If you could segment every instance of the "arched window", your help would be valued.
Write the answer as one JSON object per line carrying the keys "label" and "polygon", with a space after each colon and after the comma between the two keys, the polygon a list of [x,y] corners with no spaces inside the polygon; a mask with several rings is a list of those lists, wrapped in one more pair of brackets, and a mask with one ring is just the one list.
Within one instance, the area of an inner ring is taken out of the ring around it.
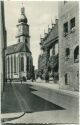
{"label": "arched window", "polygon": [[14,72],[15,74],[17,70],[16,67],[16,55],[14,55]]}
{"label": "arched window", "polygon": [[13,73],[13,57],[11,55],[11,73]]}
{"label": "arched window", "polygon": [[22,55],[21,60],[21,71],[24,71],[24,57]]}
{"label": "arched window", "polygon": [[10,72],[10,68],[9,57],[8,58],[8,66],[7,64],[8,68],[7,67],[8,70],[8,75]]}
{"label": "arched window", "polygon": [[74,61],[75,63],[79,62],[79,46],[77,46],[74,51]]}

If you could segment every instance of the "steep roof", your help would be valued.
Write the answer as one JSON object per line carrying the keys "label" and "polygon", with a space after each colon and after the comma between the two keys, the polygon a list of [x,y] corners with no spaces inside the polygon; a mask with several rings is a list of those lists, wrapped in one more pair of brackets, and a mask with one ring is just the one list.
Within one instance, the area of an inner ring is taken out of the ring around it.
{"label": "steep roof", "polygon": [[26,52],[31,53],[31,52],[27,46],[26,43],[22,42],[20,42],[20,43],[9,46],[7,48],[5,52],[6,52],[6,55],[9,55],[15,53],[22,52]]}

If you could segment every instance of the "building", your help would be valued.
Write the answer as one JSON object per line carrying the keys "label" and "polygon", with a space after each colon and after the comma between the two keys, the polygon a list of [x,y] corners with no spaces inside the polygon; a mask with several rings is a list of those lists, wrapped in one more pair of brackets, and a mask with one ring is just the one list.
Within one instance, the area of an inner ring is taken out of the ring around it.
{"label": "building", "polygon": [[31,78],[31,76],[33,64],[32,54],[30,50],[30,43],[29,28],[28,22],[27,18],[25,14],[25,9],[23,6],[21,9],[20,19],[19,17],[18,22],[17,29],[18,27],[18,33],[16,37],[17,40],[17,44],[12,45],[7,47],[6,52],[6,64],[5,62],[6,68],[6,79],[9,80],[22,80],[26,81],[26,80]]}
{"label": "building", "polygon": [[39,55],[38,64],[38,70],[39,74],[42,79],[45,79],[46,76],[47,78],[49,74],[49,79],[56,80],[60,79],[58,77],[58,70],[59,68],[58,63],[59,65],[58,59],[58,55],[59,57],[58,52],[58,19],[56,19],[55,24],[52,24],[52,28],[49,28],[48,26],[48,33],[46,33],[44,34],[44,38],[41,38],[40,44],[41,48],[41,54]]}
{"label": "building", "polygon": [[77,0],[77,2],[75,1],[72,2],[68,1],[61,1],[63,2],[59,2],[59,27],[58,25],[59,29],[59,73],[60,87],[65,89],[78,90],[79,90],[79,4]]}
{"label": "building", "polygon": [[5,51],[4,51],[6,48],[7,47],[6,42],[6,34],[5,21],[4,8],[4,2],[2,1],[0,1],[0,79],[1,87],[1,91],[2,93],[4,88],[5,82]]}

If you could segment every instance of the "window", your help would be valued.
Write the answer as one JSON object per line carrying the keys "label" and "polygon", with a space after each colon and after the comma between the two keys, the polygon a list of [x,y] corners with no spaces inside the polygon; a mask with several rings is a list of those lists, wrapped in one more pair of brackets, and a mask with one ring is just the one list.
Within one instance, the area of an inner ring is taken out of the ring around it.
{"label": "window", "polygon": [[16,73],[16,55],[14,55],[14,73]]}
{"label": "window", "polygon": [[63,28],[64,32],[64,36],[66,36],[68,33],[68,22],[66,22],[65,24],[64,22]]}
{"label": "window", "polygon": [[70,22],[70,29],[74,28],[75,26],[75,17],[71,19]]}
{"label": "window", "polygon": [[75,63],[79,62],[79,46],[77,46],[74,51],[74,61]]}
{"label": "window", "polygon": [[77,71],[77,76],[79,79],[79,71]]}
{"label": "window", "polygon": [[55,46],[55,55],[59,54],[58,53],[58,43],[56,43]]}
{"label": "window", "polygon": [[20,42],[20,38],[19,37],[18,42]]}
{"label": "window", "polygon": [[11,55],[11,73],[13,73],[13,57]]}
{"label": "window", "polygon": [[27,71],[29,71],[29,57],[27,57]]}
{"label": "window", "polygon": [[53,49],[51,47],[50,52],[50,56],[51,58],[52,54]]}
{"label": "window", "polygon": [[8,68],[7,67],[8,70],[8,75],[10,72],[10,68],[9,57],[8,58],[8,66],[7,64]]}
{"label": "window", "polygon": [[65,83],[66,85],[68,81],[67,78],[67,74],[65,74]]}
{"label": "window", "polygon": [[27,39],[25,39],[26,44],[27,43]]}
{"label": "window", "polygon": [[70,78],[70,74],[66,73],[65,76],[65,85],[69,85]]}
{"label": "window", "polygon": [[24,57],[22,55],[21,60],[21,70],[23,73],[24,69]]}
{"label": "window", "polygon": [[70,49],[68,48],[66,48],[66,50],[65,54],[66,58],[69,58],[70,54]]}

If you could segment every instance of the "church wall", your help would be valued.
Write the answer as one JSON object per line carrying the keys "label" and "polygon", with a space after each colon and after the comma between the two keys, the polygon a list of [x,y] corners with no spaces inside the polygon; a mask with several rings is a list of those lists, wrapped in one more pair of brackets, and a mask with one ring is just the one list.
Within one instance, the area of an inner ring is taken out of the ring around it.
{"label": "church wall", "polygon": [[[6,69],[7,69],[6,73],[7,72],[7,76],[6,77],[7,77],[7,79],[21,79],[24,76],[24,77],[27,77],[27,57],[29,57],[29,70],[28,73],[30,73],[31,74],[31,64],[34,64],[32,63],[32,57],[30,53],[26,53],[26,52],[20,52],[20,53],[11,54],[6,56],[6,61],[7,63],[5,64],[6,65]],[[24,57],[24,71],[21,71],[21,60],[19,58],[21,58],[23,56]],[[16,73],[14,72],[14,55],[16,56]],[[13,68],[13,72],[11,71],[11,56],[13,61],[13,67],[12,68]],[[9,58],[9,68],[8,68],[8,58]],[[10,70],[8,71],[8,70]],[[30,61],[31,61],[31,62]],[[31,63],[31,64],[30,63]]]}

